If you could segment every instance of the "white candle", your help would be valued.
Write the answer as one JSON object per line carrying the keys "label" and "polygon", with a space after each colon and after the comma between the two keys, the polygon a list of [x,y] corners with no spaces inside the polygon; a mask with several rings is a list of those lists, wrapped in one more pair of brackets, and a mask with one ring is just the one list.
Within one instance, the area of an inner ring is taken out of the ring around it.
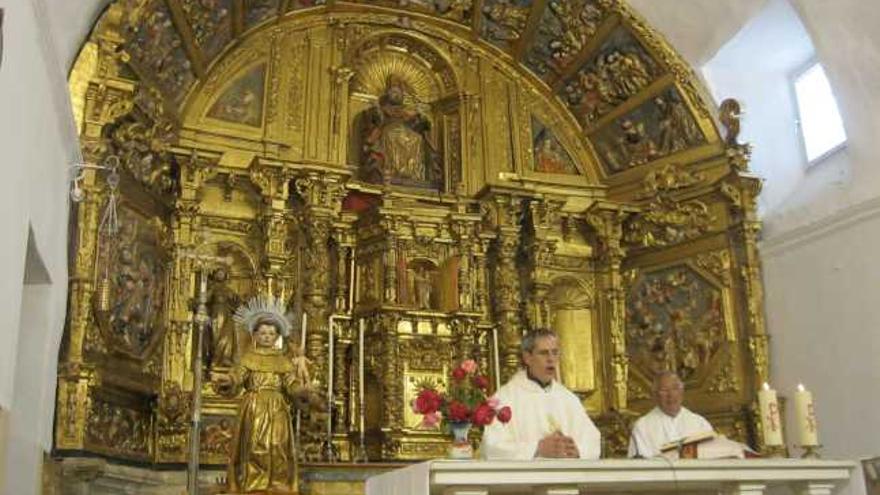
{"label": "white candle", "polygon": [[359,387],[359,431],[363,439],[364,432],[365,412],[365,386],[364,382],[365,376],[364,348],[365,326],[365,321],[363,318],[359,320],[359,330],[358,334],[359,342],[359,347],[358,351],[359,355],[358,359],[359,371],[358,383]]}
{"label": "white candle", "polygon": [[300,347],[303,355],[305,355],[306,338],[307,320],[307,312],[303,311],[300,335],[301,339],[301,343]]}
{"label": "white candle", "polygon": [[813,400],[811,392],[807,391],[801,383],[795,393],[795,411],[800,443],[801,447],[818,446],[818,433]]}
{"label": "white candle", "polygon": [[[334,400],[333,393],[334,367],[334,317],[330,316],[328,324],[328,349],[329,359],[327,365],[327,401],[328,407],[327,426],[326,424],[327,431],[328,445],[331,446],[328,452],[332,453],[332,431],[333,404]],[[328,460],[332,461],[332,455],[329,455]]]}
{"label": "white candle", "polygon": [[762,390],[758,392],[759,406],[764,442],[765,446],[783,446],[783,441],[781,426],[781,420],[778,402],[777,393],[774,389],[770,388],[769,383],[764,383]]}
{"label": "white candle", "polygon": [[354,247],[351,247],[350,254],[351,258],[349,272],[350,270],[349,295],[349,302],[348,309],[349,313],[353,313],[354,309],[355,289],[355,256],[356,252]]}

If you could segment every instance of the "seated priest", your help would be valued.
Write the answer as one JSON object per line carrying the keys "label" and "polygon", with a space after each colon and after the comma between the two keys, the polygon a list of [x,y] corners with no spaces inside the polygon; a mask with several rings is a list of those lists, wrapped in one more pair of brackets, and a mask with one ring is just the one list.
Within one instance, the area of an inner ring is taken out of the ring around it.
{"label": "seated priest", "polygon": [[600,454],[600,434],[586,413],[578,397],[556,380],[560,356],[559,339],[555,333],[546,329],[537,329],[522,339],[521,355],[524,368],[518,371],[495,395],[501,405],[511,406],[513,419],[506,424],[496,421],[485,428],[482,444],[482,456],[491,460],[523,460],[537,458],[568,458],[597,459]]}
{"label": "seated priest", "polygon": [[714,427],[704,418],[682,406],[684,394],[684,384],[676,373],[669,371],[665,371],[656,376],[653,387],[653,395],[656,407],[636,421],[631,434],[628,455],[632,457],[651,458],[661,454],[662,445],[698,435],[712,433]]}

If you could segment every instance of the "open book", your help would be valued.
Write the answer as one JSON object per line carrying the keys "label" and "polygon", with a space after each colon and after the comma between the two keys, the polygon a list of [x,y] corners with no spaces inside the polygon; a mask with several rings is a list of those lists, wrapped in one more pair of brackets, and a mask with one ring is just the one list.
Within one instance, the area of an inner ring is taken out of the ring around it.
{"label": "open book", "polygon": [[719,459],[744,458],[750,450],[747,446],[710,431],[691,435],[675,442],[670,442],[661,446],[661,455],[673,459]]}

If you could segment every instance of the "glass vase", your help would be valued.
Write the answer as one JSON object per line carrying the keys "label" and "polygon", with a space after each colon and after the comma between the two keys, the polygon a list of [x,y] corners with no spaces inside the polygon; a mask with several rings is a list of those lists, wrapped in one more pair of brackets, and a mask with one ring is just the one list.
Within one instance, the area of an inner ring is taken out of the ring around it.
{"label": "glass vase", "polygon": [[474,455],[473,449],[468,439],[468,435],[472,425],[470,422],[456,422],[454,423],[449,423],[449,429],[453,435],[453,439],[448,450],[448,458],[453,459],[472,459]]}

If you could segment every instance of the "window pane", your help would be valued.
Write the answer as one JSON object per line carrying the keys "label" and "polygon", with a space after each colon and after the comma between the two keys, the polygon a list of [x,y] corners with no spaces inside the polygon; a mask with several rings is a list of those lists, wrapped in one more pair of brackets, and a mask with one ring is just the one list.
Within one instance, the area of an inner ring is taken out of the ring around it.
{"label": "window pane", "polygon": [[828,80],[821,65],[817,63],[796,79],[795,84],[802,134],[804,140],[808,162],[812,162],[846,141],[846,136],[841,117]]}

